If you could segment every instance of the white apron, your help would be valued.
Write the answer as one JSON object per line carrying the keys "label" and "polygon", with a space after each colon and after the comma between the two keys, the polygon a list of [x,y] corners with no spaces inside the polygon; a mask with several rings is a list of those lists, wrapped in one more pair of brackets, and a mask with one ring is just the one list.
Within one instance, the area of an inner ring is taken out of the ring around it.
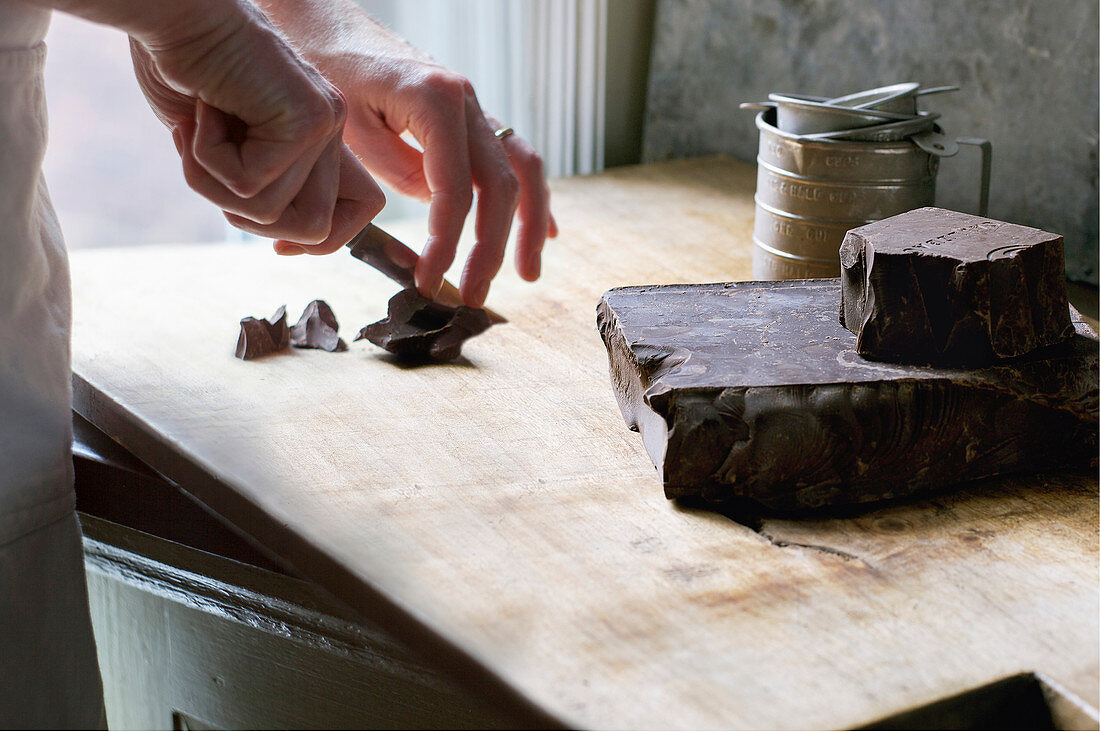
{"label": "white apron", "polygon": [[46,141],[46,118],[42,76],[49,12],[6,0],[0,0],[0,728],[102,728],[105,724],[101,686],[89,614],[79,527],[75,518],[71,450],[70,289],[66,251],[40,170]]}

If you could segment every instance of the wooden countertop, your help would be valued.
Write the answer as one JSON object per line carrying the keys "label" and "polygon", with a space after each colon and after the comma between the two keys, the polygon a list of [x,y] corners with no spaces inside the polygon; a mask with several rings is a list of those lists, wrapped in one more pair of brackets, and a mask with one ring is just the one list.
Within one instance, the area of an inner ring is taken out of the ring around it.
{"label": "wooden countertop", "polygon": [[[508,271],[495,284],[488,303],[511,320],[466,344],[464,362],[406,369],[364,341],[341,354],[299,350],[247,363],[232,357],[241,316],[266,317],[284,302],[293,321],[311,299],[324,298],[334,308],[346,339],[382,314],[395,286],[343,252],[326,258],[277,258],[263,245],[199,245],[77,252],[73,260],[75,408],[82,416],[341,599],[505,706],[545,714],[531,723],[603,728],[828,728],[856,726],[1021,672],[1036,672],[1095,708],[1100,687],[1099,505],[1095,477],[1061,475],[982,482],[957,493],[846,518],[766,521],[758,528],[668,502],[638,435],[627,430],[616,406],[593,313],[605,289],[630,284],[749,279],[754,167],[713,157],[622,169],[551,184],[562,237],[547,246],[543,281],[530,286]],[[411,244],[423,239],[419,223],[392,230]]]}

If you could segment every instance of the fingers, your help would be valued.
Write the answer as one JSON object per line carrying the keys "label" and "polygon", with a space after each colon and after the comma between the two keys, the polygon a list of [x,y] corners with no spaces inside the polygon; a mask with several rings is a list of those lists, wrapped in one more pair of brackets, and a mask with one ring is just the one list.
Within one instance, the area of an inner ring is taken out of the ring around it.
{"label": "fingers", "polygon": [[[285,207],[311,172],[318,157],[339,136],[340,128],[321,127],[314,129],[309,137],[284,143],[255,139],[256,131],[237,118],[213,107],[200,99],[196,101],[194,138],[191,143],[191,152],[195,163],[203,169],[204,175],[233,198],[253,201],[250,207],[255,214],[271,217],[271,208]],[[250,216],[247,211],[238,211],[241,215]]]}
{"label": "fingers", "polygon": [[[491,281],[500,269],[514,215],[520,215],[515,267],[523,279],[536,280],[541,273],[541,254],[546,239],[557,235],[557,226],[550,212],[550,197],[540,155],[516,134],[500,140],[492,132],[503,125],[484,114],[468,81],[451,71],[417,62],[395,66],[375,87],[374,75],[357,73],[347,90],[353,103],[344,135],[358,155],[377,176],[399,192],[423,199],[427,194],[430,204],[428,219],[429,236],[415,270],[416,288],[426,297],[435,297],[452,262],[476,190],[475,244],[463,270],[459,291],[466,305],[483,306]],[[423,147],[423,153],[400,138],[409,131]]]}
{"label": "fingers", "polygon": [[132,61],[137,81],[155,115],[170,129],[174,129],[182,120],[192,119],[195,109],[194,100],[168,86],[148,51],[143,45],[131,37],[129,39]]}
{"label": "fingers", "polygon": [[332,211],[336,200],[340,173],[338,148],[340,144],[339,138],[331,140],[315,155],[311,154],[294,162],[280,178],[251,198],[241,197],[216,180],[198,160],[194,152],[194,134],[192,126],[185,122],[177,127],[184,177],[191,188],[224,210],[232,223],[242,229],[260,235],[278,236],[309,244],[315,244],[328,238]]}
{"label": "fingers", "polygon": [[346,117],[346,105],[342,94],[313,67],[303,61],[259,9],[248,3],[232,4],[229,19],[209,24],[218,32],[187,34],[176,42],[164,43],[158,38],[132,42],[132,54],[141,87],[160,118],[171,127],[186,179],[193,189],[223,209],[227,218],[240,229],[279,240],[277,250],[322,253],[339,248],[378,213],[385,201],[380,189],[341,139]]}
{"label": "fingers", "polygon": [[[346,116],[346,106],[340,93],[313,70],[303,65],[285,77],[286,89],[279,89],[279,98],[268,102],[244,97],[239,111],[228,104],[220,108],[199,98],[196,102],[193,153],[198,163],[217,181],[240,198],[252,198],[284,176],[302,160],[312,163],[331,140],[340,136]],[[304,176],[313,165],[307,165]]]}
{"label": "fingers", "polygon": [[430,204],[428,222],[429,236],[415,270],[416,289],[425,297],[434,297],[441,287],[444,274],[452,263],[465,218],[470,208],[473,196],[471,168],[468,146],[466,97],[473,90],[462,77],[440,70],[422,80],[422,87],[427,99],[409,118],[409,128],[424,145],[423,168],[430,194]]}
{"label": "fingers", "polygon": [[385,198],[381,190],[346,144],[340,143],[339,164],[340,168],[339,191],[331,217],[330,235],[324,240],[312,246],[284,239],[277,240],[273,246],[278,254],[291,255],[306,253],[316,255],[330,254],[338,250],[377,216],[384,206]]}
{"label": "fingers", "polygon": [[513,170],[520,184],[520,196],[518,205],[519,225],[515,258],[515,268],[522,278],[528,281],[537,280],[541,273],[541,253],[546,239],[557,237],[557,227],[550,210],[550,193],[545,178],[543,161],[531,145],[521,138],[512,135],[502,141]]}
{"label": "fingers", "polygon": [[478,190],[477,213],[475,227],[476,243],[467,260],[460,284],[460,295],[469,307],[482,307],[492,280],[499,270],[502,263],[512,221],[519,198],[519,183],[512,170],[503,148],[486,119],[475,98],[471,96],[467,102],[467,114],[471,168],[474,182]]}
{"label": "fingers", "polygon": [[409,144],[393,131],[375,118],[366,120],[366,124],[353,126],[349,123],[345,130],[345,139],[363,162],[379,179],[398,193],[425,202],[430,200],[431,193],[425,174],[423,153]]}
{"label": "fingers", "polygon": [[[299,192],[276,221],[266,224],[261,224],[226,210],[225,217],[236,227],[253,234],[276,239],[275,251],[280,254],[327,254],[336,251],[371,221],[384,208],[385,198],[381,190],[347,146],[335,139],[318,161]],[[331,172],[336,172],[336,179],[331,178]]]}

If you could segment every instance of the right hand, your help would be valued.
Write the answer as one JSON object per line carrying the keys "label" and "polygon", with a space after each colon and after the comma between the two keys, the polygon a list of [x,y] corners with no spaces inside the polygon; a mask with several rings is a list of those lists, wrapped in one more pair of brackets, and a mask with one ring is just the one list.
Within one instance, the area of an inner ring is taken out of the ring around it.
{"label": "right hand", "polygon": [[341,139],[347,109],[340,93],[313,68],[301,60],[260,12],[245,0],[198,0],[180,14],[179,22],[163,22],[131,34],[131,49],[138,81],[154,112],[172,131],[188,185],[223,210],[229,222],[248,232],[276,239],[275,250],[282,254],[326,254],[337,250],[376,216],[386,202],[382,191]]}
{"label": "right hand", "polygon": [[502,264],[514,216],[519,220],[515,254],[516,271],[531,282],[540,276],[543,243],[557,234],[541,157],[519,134],[498,140],[493,132],[504,125],[483,111],[468,79],[440,65],[377,22],[351,0],[255,0],[262,10],[275,20],[302,53],[348,97],[348,115],[344,139],[369,170],[402,194],[429,201],[427,241],[414,269],[417,288],[426,298],[436,295],[453,258],[476,191],[475,243],[465,263],[459,286],[463,301],[471,307],[483,307],[489,286]]}

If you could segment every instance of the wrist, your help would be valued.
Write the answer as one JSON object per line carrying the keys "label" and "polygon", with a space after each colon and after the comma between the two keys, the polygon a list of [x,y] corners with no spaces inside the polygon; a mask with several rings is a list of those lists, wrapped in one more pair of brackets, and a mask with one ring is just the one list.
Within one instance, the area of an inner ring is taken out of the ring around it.
{"label": "wrist", "polygon": [[359,66],[365,58],[403,58],[431,62],[431,58],[377,21],[351,0],[255,0],[255,4],[284,34],[299,53],[327,77],[335,81]]}
{"label": "wrist", "polygon": [[31,3],[59,10],[90,21],[111,26],[121,30],[143,43],[154,47],[163,46],[168,47],[185,44],[201,36],[215,32],[217,28],[235,18],[245,17],[247,0],[29,0]]}

